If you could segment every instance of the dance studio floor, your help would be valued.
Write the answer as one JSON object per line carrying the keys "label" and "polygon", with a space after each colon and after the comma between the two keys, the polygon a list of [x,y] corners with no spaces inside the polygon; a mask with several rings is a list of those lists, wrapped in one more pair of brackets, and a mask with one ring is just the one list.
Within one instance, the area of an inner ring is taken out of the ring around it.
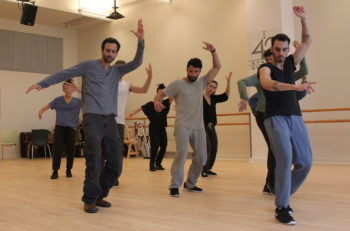
{"label": "dance studio floor", "polygon": [[[163,161],[166,171],[148,172],[148,161],[140,158],[134,159],[125,159],[123,173],[120,179],[120,186],[112,188],[108,199],[112,204],[112,208],[101,208],[97,214],[88,214],[83,211],[83,205],[81,201],[85,160],[80,158],[75,160],[72,178],[65,178],[65,159],[62,160],[63,167],[59,173],[60,177],[56,180],[50,180],[51,159],[40,159],[30,160],[26,159],[6,160],[0,161],[0,230],[13,231],[52,231],[61,230],[70,231],[129,230],[136,231],[205,230],[218,231],[235,230],[239,231],[262,230],[291,230],[314,231],[331,230],[350,230],[350,165],[333,165],[315,164],[309,176],[298,192],[290,199],[297,225],[293,227],[287,227],[276,222],[273,216],[274,212],[274,197],[261,194],[266,172],[265,164],[261,164],[238,161],[218,160],[214,170],[220,175],[199,179],[198,186],[204,189],[204,193],[196,193],[184,191],[181,187],[179,198],[173,198],[169,196],[170,166],[173,159],[167,158]],[[190,163],[189,159],[186,164],[186,172]]]}

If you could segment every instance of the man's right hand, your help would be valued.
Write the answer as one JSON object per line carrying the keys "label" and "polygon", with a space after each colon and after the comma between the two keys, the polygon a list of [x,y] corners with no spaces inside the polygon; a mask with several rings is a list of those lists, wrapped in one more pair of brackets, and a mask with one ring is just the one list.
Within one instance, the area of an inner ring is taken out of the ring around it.
{"label": "man's right hand", "polygon": [[306,90],[308,94],[314,93],[315,92],[312,86],[310,85],[315,84],[317,83],[315,82],[309,82],[305,83],[296,85],[295,86],[296,91],[304,91]]}
{"label": "man's right hand", "polygon": [[28,88],[26,92],[27,93],[28,93],[33,90],[36,89],[39,91],[43,88],[37,84],[34,84]]}
{"label": "man's right hand", "polygon": [[248,100],[247,102],[247,100],[241,99],[240,103],[238,104],[239,108],[239,112],[242,112],[247,109]]}
{"label": "man's right hand", "polygon": [[157,101],[154,102],[154,107],[157,112],[161,112],[165,107],[163,104]]}

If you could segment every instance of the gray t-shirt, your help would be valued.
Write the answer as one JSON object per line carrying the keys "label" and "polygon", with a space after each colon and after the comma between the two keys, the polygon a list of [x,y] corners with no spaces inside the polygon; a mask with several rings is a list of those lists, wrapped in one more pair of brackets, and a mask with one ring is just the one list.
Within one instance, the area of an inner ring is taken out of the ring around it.
{"label": "gray t-shirt", "polygon": [[63,126],[67,126],[73,128],[75,131],[77,128],[78,122],[81,105],[81,99],[74,97],[73,96],[72,100],[68,103],[65,101],[64,96],[61,96],[56,98],[52,101],[49,104],[51,108],[56,110],[56,125]]}
{"label": "gray t-shirt", "polygon": [[192,129],[204,128],[203,117],[203,92],[207,85],[207,81],[208,77],[206,75],[199,78],[194,82],[188,82],[182,79],[181,80],[177,80],[170,84],[163,92],[169,97],[174,97],[176,104],[176,114],[175,125],[176,127],[181,126]]}

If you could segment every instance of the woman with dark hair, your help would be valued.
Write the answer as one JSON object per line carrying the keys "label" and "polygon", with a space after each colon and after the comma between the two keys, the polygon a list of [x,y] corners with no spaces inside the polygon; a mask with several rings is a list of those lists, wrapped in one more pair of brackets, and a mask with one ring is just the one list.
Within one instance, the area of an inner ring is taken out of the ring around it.
{"label": "woman with dark hair", "polygon": [[207,147],[207,160],[206,164],[203,168],[202,177],[208,177],[208,175],[217,175],[215,172],[211,171],[212,168],[216,159],[217,150],[218,144],[217,134],[216,133],[215,126],[217,122],[216,111],[216,104],[227,101],[230,94],[230,80],[232,75],[231,71],[226,77],[227,82],[226,91],[219,95],[214,95],[217,88],[218,84],[215,80],[211,81],[207,86],[203,95],[203,110],[204,124],[206,133]]}
{"label": "woman with dark hair", "polygon": [[[151,101],[136,109],[129,114],[129,119],[130,118],[137,113],[142,110],[148,118],[150,122],[149,127],[149,132],[151,147],[150,163],[149,170],[152,171],[160,170],[164,170],[163,166],[161,165],[164,155],[166,151],[167,143],[167,135],[166,131],[167,123],[167,115],[170,109],[170,105],[174,98],[168,98],[168,99],[163,100],[162,104],[166,107],[160,112],[156,112],[154,108],[154,103],[155,102]],[[165,89],[165,87],[163,83],[158,84],[157,91]]]}

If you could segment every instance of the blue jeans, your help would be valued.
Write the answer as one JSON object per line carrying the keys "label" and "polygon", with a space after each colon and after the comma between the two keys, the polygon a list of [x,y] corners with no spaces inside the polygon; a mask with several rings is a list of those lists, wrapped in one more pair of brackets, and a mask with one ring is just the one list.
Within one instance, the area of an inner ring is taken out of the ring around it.
{"label": "blue jeans", "polygon": [[[122,156],[121,145],[117,128],[117,124],[113,115],[84,114],[84,125],[85,137],[84,154],[86,161],[86,166],[84,186],[83,189],[84,193],[82,200],[87,204],[92,204],[108,195],[109,191],[120,175],[122,170]],[[105,157],[106,161],[101,172],[101,144],[103,140],[105,151]]]}
{"label": "blue jeans", "polygon": [[[272,151],[276,159],[275,180],[275,192],[276,196],[275,203],[277,207],[288,207],[290,200],[290,195],[296,192],[297,190],[306,178],[312,166],[312,153],[307,131],[303,120],[301,116],[292,115],[290,116],[273,116],[265,119],[264,123],[269,139]],[[295,166],[291,171],[292,164]]]}

